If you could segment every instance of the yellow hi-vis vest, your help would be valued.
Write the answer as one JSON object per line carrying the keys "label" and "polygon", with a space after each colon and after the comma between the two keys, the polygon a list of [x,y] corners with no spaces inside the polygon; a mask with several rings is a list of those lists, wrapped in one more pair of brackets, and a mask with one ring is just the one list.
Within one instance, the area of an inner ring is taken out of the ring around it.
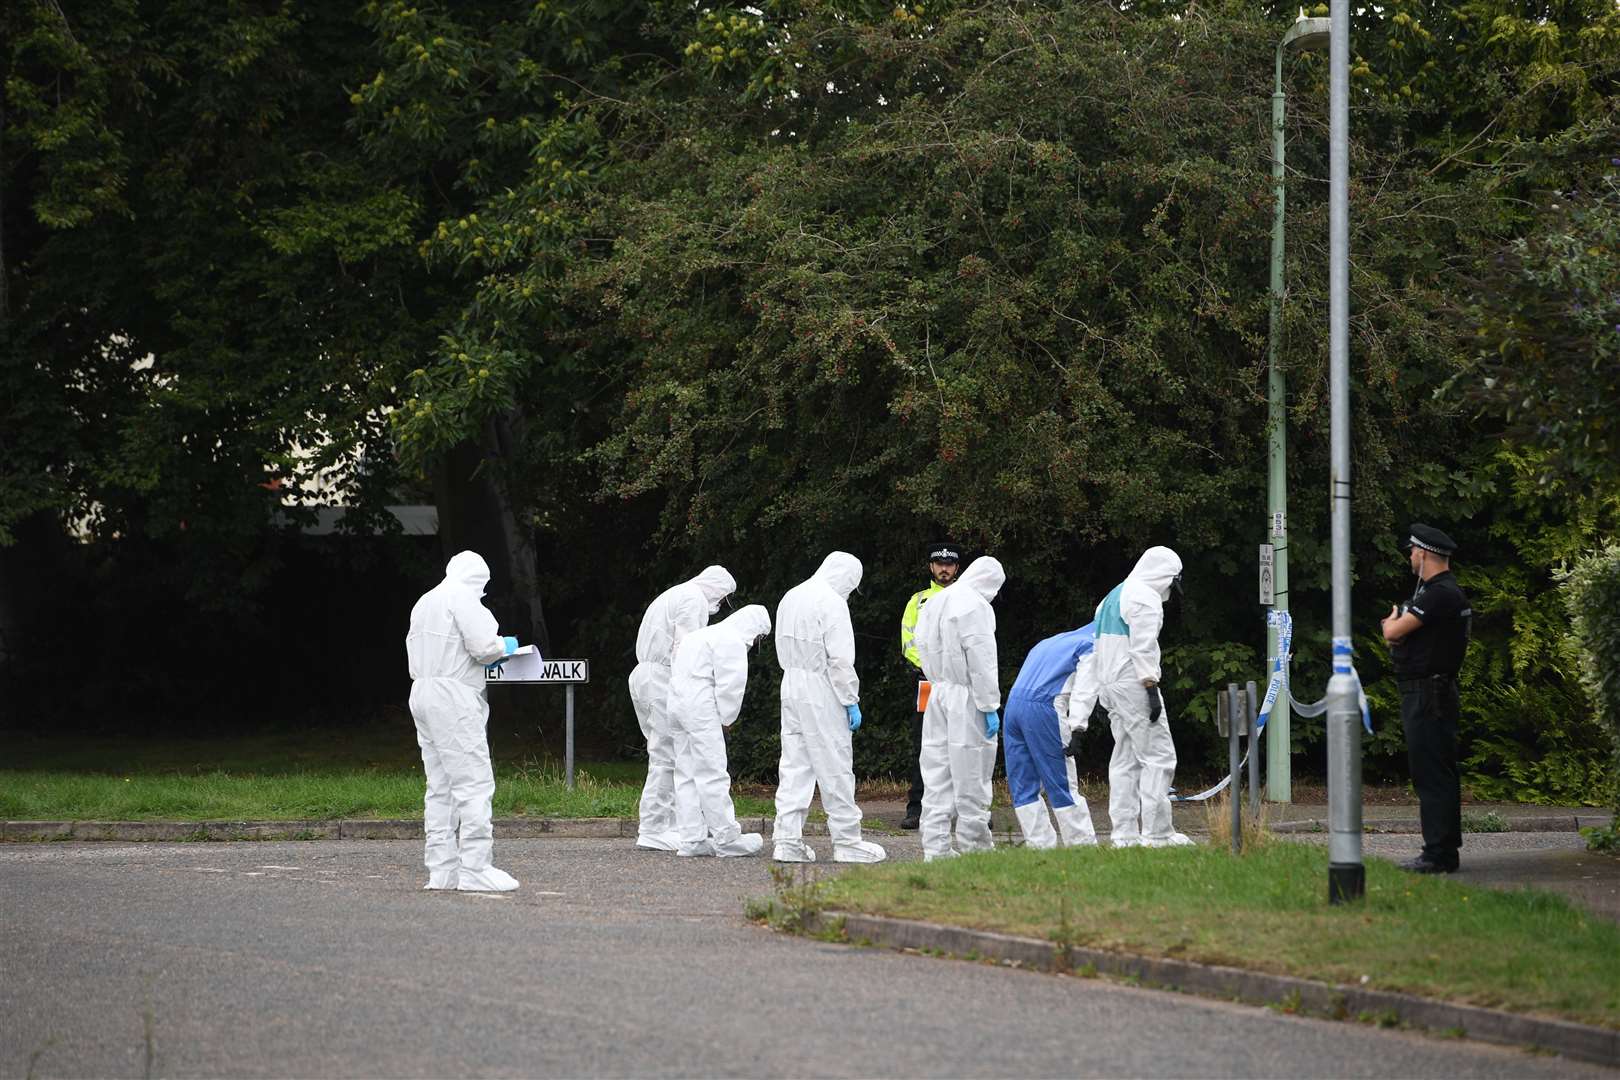
{"label": "yellow hi-vis vest", "polygon": [[922,605],[935,593],[942,591],[943,586],[931,580],[928,587],[913,594],[909,599],[902,616],[900,632],[901,649],[906,660],[920,670],[920,657],[914,645],[915,632]]}

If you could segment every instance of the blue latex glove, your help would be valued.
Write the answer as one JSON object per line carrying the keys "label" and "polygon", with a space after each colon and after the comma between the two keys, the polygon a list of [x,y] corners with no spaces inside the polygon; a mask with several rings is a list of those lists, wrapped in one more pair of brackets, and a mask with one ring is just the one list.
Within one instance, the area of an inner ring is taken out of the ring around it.
{"label": "blue latex glove", "polygon": [[995,710],[983,712],[987,740],[993,738],[998,734],[1000,727],[1000,719],[998,713]]}
{"label": "blue latex glove", "polygon": [[505,655],[511,656],[519,647],[517,638],[512,636],[504,636],[503,641]]}
{"label": "blue latex glove", "polygon": [[858,704],[850,704],[845,707],[849,723],[849,730],[852,732],[858,731],[862,723],[863,717]]}

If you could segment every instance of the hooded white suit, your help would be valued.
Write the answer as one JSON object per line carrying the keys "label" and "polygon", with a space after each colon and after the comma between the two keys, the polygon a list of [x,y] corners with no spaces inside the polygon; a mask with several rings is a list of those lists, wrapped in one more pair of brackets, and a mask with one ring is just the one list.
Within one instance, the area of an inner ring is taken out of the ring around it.
{"label": "hooded white suit", "polygon": [[664,591],[649,606],[640,625],[636,646],[637,665],[628,679],[631,697],[648,749],[648,772],[640,803],[638,847],[670,851],[676,850],[674,780],[674,741],[665,715],[674,649],[688,633],[706,626],[711,615],[717,611],[722,600],[736,589],[735,579],[725,568],[713,564],[689,580]]}
{"label": "hooded white suit", "polygon": [[[920,766],[925,786],[920,827],[925,860],[993,847],[990,825],[991,780],[997,749],[997,738],[986,735],[984,714],[1001,706],[998,678],[995,616],[990,604],[1005,581],[1005,572],[997,559],[982,556],[969,565],[958,580],[932,597],[919,616],[915,641],[931,691],[924,717]],[[956,813],[955,851],[951,839],[951,814]]]}
{"label": "hooded white suit", "polygon": [[762,841],[759,833],[741,834],[731,797],[723,728],[730,726],[738,716],[747,682],[748,651],[753,642],[770,631],[770,617],[761,605],[746,605],[725,619],[687,634],[674,652],[666,714],[674,738],[677,829],[680,835],[680,854],[747,855],[758,851]]}
{"label": "hooded white suit", "polygon": [[480,601],[491,575],[483,557],[465,550],[449,560],[444,579],[413,605],[406,642],[409,672],[413,681],[409,702],[417,730],[427,783],[424,805],[425,863],[430,873],[428,888],[507,891],[519,883],[491,865],[493,776],[486,732],[488,713],[484,667],[506,654],[496,619]]}
{"label": "hooded white suit", "polygon": [[1090,714],[1097,699],[1110,713],[1114,747],[1110,765],[1111,844],[1117,847],[1134,845],[1159,846],[1186,844],[1190,840],[1173,829],[1168,795],[1177,761],[1167,711],[1151,724],[1146,682],[1158,683],[1161,677],[1159,635],[1164,619],[1164,603],[1183,566],[1178,554],[1166,547],[1149,547],[1131,572],[1099,605],[1095,614],[1094,687],[1077,686],[1070,702],[1070,719],[1077,724]]}
{"label": "hooded white suit", "polygon": [[880,862],[886,854],[881,846],[861,840],[861,811],[855,802],[850,722],[846,707],[859,702],[859,680],[854,668],[855,642],[846,598],[859,584],[863,569],[857,557],[838,550],[828,555],[813,577],[786,592],[776,612],[776,653],[783,670],[781,686],[781,750],[774,831],[777,858],[786,861],[812,861],[815,853],[802,842],[803,823],[818,783],[837,861]]}

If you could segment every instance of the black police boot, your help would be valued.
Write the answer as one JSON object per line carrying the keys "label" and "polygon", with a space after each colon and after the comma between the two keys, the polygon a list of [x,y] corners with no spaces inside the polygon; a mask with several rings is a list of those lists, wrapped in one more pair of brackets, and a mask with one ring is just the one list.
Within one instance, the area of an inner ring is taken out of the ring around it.
{"label": "black police boot", "polygon": [[1458,872],[1458,864],[1454,862],[1447,864],[1435,861],[1422,855],[1400,865],[1401,870],[1419,874],[1448,874]]}
{"label": "black police boot", "polygon": [[913,831],[918,830],[920,826],[920,810],[908,808],[906,814],[900,824],[900,828],[904,830]]}

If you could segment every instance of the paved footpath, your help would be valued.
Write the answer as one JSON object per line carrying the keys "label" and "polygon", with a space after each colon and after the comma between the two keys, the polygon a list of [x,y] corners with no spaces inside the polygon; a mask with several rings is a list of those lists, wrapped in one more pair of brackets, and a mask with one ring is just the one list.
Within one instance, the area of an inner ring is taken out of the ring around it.
{"label": "paved footpath", "polygon": [[[0,853],[0,1076],[1281,1076],[1614,1077],[1611,1070],[1505,1048],[1319,1020],[1107,983],[804,940],[774,934],[742,918],[743,900],[770,891],[769,863],[761,859],[689,860],[637,851],[624,839],[497,840],[498,862],[524,882],[520,892],[497,897],[423,892],[418,841],[9,844]],[[898,858],[917,858],[916,840],[883,836]]]}

